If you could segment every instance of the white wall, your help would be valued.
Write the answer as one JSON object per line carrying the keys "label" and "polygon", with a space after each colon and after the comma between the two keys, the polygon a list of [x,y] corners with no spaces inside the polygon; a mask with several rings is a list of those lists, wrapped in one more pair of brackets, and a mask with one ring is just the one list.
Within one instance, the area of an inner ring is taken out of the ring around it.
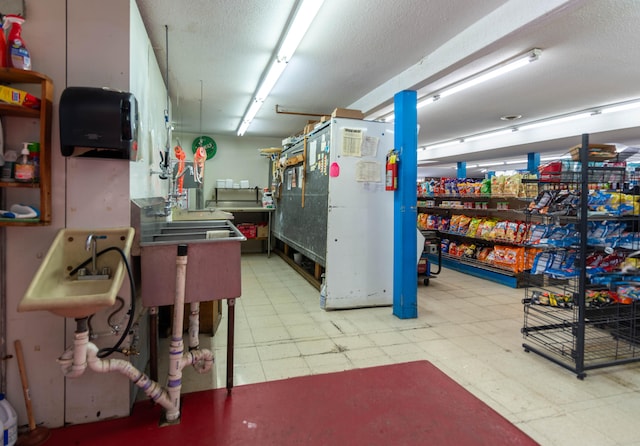
{"label": "white wall", "polygon": [[[64,319],[44,312],[17,313],[16,308],[39,264],[59,228],[65,226],[65,190],[66,164],[60,153],[57,106],[65,79],[65,0],[52,0],[46,1],[26,0],[26,22],[23,27],[23,36],[31,53],[33,70],[46,74],[52,79],[54,87],[54,98],[52,134],[52,225],[44,227],[6,227],[7,243],[5,250],[8,262],[6,270],[7,287],[6,291],[7,353],[14,355],[14,359],[7,361],[7,398],[19,413],[19,425],[27,422],[13,342],[20,338],[23,346],[35,416],[39,422],[44,421],[53,426],[63,424],[62,402],[64,398],[64,380],[55,362],[64,348]],[[17,126],[37,128],[37,123],[22,122],[10,127],[5,127],[5,135],[20,130]],[[7,204],[23,199],[7,192]]]}
{"label": "white wall", "polygon": [[[166,106],[166,91],[150,44],[133,0],[25,0],[26,21],[22,32],[32,56],[33,69],[50,77],[54,86],[52,133],[52,225],[42,227],[6,227],[7,243],[4,247],[8,262],[6,271],[7,285],[6,295],[7,301],[7,327],[6,350],[15,357],[13,345],[15,339],[22,340],[36,420],[50,427],[61,427],[65,420],[65,402],[77,418],[89,420],[98,416],[94,410],[96,395],[102,398],[127,385],[120,377],[101,375],[95,382],[95,394],[86,395],[70,386],[65,396],[65,381],[55,359],[71,344],[66,335],[75,329],[74,321],[43,312],[17,313],[16,308],[58,230],[65,227],[99,227],[130,224],[129,198],[166,195],[166,183],[148,174],[151,168],[156,169],[159,162],[158,152],[165,147],[164,110]],[[140,118],[140,158],[136,161],[65,158],[60,153],[58,109],[60,95],[66,86],[107,86],[134,92],[139,102]],[[213,136],[218,144],[218,154],[206,166],[208,197],[217,177],[247,179],[256,185],[267,186],[267,159],[259,156],[258,148],[280,145],[280,140]],[[7,361],[7,398],[17,410],[21,426],[27,423],[17,365],[14,359]],[[37,140],[38,124],[28,119],[5,129],[8,144],[18,145],[22,140]],[[8,204],[32,199],[23,189],[7,192]],[[109,415],[107,409],[100,417]]]}
{"label": "white wall", "polygon": [[[113,408],[123,404],[109,401],[109,396],[128,393],[128,381],[122,377],[101,375],[95,382],[95,394],[87,395],[84,389],[74,390],[83,380],[65,385],[65,381],[55,359],[71,344],[64,334],[73,332],[75,322],[44,312],[17,313],[16,308],[57,231],[64,227],[84,227],[129,226],[130,166],[133,173],[144,170],[142,164],[118,160],[66,158],[60,154],[58,109],[60,95],[66,86],[105,86],[134,92],[139,98],[143,129],[157,128],[154,117],[164,129],[163,105],[158,114],[146,108],[146,104],[156,105],[166,93],[134,0],[112,0],[108,2],[97,0],[26,0],[27,15],[23,35],[31,52],[34,70],[48,75],[53,80],[54,94],[52,132],[52,194],[53,224],[47,227],[7,228],[7,337],[7,352],[13,354],[13,340],[22,339],[36,418],[52,427],[61,426],[70,413],[76,421],[95,418],[97,411],[87,408],[101,398],[102,417],[109,416]],[[7,398],[18,411],[20,424],[27,423],[17,366],[13,360],[7,364]],[[21,135],[17,139],[37,140],[37,123],[23,121],[6,132]],[[136,184],[137,197],[144,193],[155,194],[149,182],[140,182]],[[131,81],[129,76],[131,60],[141,63]],[[7,201],[12,203],[30,198],[8,194]],[[136,42],[130,53],[130,16],[133,30],[131,40]],[[94,322],[98,325],[102,316],[98,313]],[[119,392],[112,391],[115,382]]]}
{"label": "white wall", "polygon": [[[205,201],[211,199],[214,193],[215,184],[217,179],[226,179],[230,178],[237,182],[241,180],[249,180],[251,187],[257,186],[261,188],[269,186],[269,165],[268,158],[260,155],[259,148],[280,147],[283,139],[249,137],[245,136],[241,137],[216,135],[206,135],[212,137],[216,143],[217,147],[216,155],[205,162],[205,170],[204,193]],[[188,160],[193,160],[192,143],[199,134],[174,133],[174,143],[177,138],[186,152]],[[195,200],[190,196],[190,209]]]}
{"label": "white wall", "polygon": [[136,97],[139,103],[140,125],[138,132],[138,154],[137,161],[130,163],[130,198],[143,198],[157,196],[167,196],[167,182],[159,180],[158,175],[150,175],[151,170],[157,170],[160,162],[159,152],[164,150],[167,141],[164,114],[167,104],[165,84],[139,12],[132,0],[130,11],[131,27],[129,63],[132,68],[130,72],[130,84],[129,89]]}

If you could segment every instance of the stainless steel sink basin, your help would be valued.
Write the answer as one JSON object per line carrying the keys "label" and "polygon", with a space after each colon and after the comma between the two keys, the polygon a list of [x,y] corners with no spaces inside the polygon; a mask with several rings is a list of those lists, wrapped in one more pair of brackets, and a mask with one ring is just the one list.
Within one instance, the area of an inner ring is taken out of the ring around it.
{"label": "stainless steel sink basin", "polygon": [[152,242],[178,242],[182,240],[202,240],[222,238],[232,238],[238,236],[233,229],[229,227],[226,221],[220,222],[216,221],[212,222],[202,222],[194,221],[192,222],[172,222],[160,227],[156,234],[152,234]]}
{"label": "stainless steel sink basin", "polygon": [[154,306],[173,305],[175,297],[175,282],[177,246],[181,244],[188,244],[185,302],[197,302],[240,297],[241,293],[240,260],[240,243],[247,240],[229,220],[163,222],[149,227],[151,231],[142,230],[140,237],[142,303],[149,307]]}

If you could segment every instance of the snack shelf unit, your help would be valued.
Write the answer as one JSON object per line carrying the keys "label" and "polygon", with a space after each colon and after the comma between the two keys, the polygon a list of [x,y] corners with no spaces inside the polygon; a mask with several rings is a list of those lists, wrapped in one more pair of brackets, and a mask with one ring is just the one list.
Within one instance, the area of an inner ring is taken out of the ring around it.
{"label": "snack shelf unit", "polygon": [[11,125],[17,122],[17,118],[24,119],[39,120],[40,166],[40,177],[38,182],[26,183],[0,181],[3,206],[8,192],[20,189],[30,189],[39,192],[38,203],[41,217],[30,219],[10,219],[4,218],[0,219],[0,226],[42,226],[51,224],[51,120],[53,93],[53,82],[46,76],[36,72],[10,68],[0,68],[0,84],[14,86],[21,89],[29,90],[33,89],[33,94],[39,97],[41,103],[39,111],[18,105],[4,103],[0,104],[0,115],[4,120],[5,133],[11,134]]}
{"label": "snack shelf unit", "polygon": [[[432,196],[419,196],[418,201],[418,212],[449,217],[453,215],[460,214],[476,217],[493,217],[499,219],[524,221],[525,216],[521,208],[525,208],[529,199],[510,196],[482,195],[434,195]],[[514,288],[524,286],[523,275],[508,268],[495,265],[467,256],[454,256],[442,251],[441,262],[442,266],[477,277],[489,280]],[[521,244],[502,239],[486,239],[469,236],[465,234],[443,230],[438,230],[438,234],[441,239],[447,239],[470,242],[480,247],[492,247],[500,245],[521,246]],[[464,202],[471,203],[474,207],[444,206],[442,204],[452,200],[462,203]],[[428,253],[428,259],[433,262],[437,261],[437,255]],[[500,203],[503,208],[497,208]],[[480,203],[484,207],[479,207]]]}
{"label": "snack shelf unit", "polygon": [[[640,360],[640,302],[625,295],[629,290],[640,290],[640,274],[621,270],[625,258],[640,248],[637,195],[625,194],[628,175],[624,168],[600,165],[589,160],[589,135],[583,135],[578,162],[573,163],[572,171],[564,172],[556,181],[540,182],[540,190],[570,191],[576,197],[573,215],[564,215],[561,208],[555,209],[557,214],[544,216],[531,214],[532,221],[553,223],[556,228],[570,228],[571,234],[554,240],[542,239],[544,250],[538,255],[547,259],[544,267],[533,265],[523,301],[524,317],[522,332],[524,351],[535,353],[575,373],[579,379],[584,379],[588,370],[612,366]],[[617,186],[604,193],[621,204],[624,195],[634,201],[631,212],[621,215],[611,210],[594,213],[594,184],[602,183],[604,173]],[[598,233],[606,223],[618,228],[611,237]],[[586,201],[578,197],[590,197]]]}

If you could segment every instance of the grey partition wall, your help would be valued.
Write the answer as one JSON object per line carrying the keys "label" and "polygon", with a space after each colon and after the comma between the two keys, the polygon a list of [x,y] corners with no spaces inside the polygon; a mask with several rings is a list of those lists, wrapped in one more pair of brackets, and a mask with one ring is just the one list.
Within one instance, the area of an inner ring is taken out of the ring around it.
{"label": "grey partition wall", "polygon": [[[274,216],[273,231],[275,236],[320,265],[326,266],[327,219],[328,205],[328,190],[329,178],[327,169],[313,168],[311,162],[307,162],[303,173],[304,164],[289,167],[285,169]],[[320,147],[325,155],[321,155],[328,159],[330,126],[328,121],[325,126],[314,133],[308,136],[306,143],[303,139],[287,150],[283,154],[290,158],[302,153],[306,148],[308,161],[310,157],[308,149],[313,146]],[[302,197],[303,189],[301,176],[305,176],[304,195],[304,207]]]}
{"label": "grey partition wall", "polygon": [[392,304],[393,286],[393,192],[385,191],[384,177],[386,153],[393,147],[393,126],[384,123],[342,118],[334,118],[307,135],[306,141],[302,140],[284,151],[282,156],[291,159],[305,152],[307,161],[286,168],[283,173],[274,221],[274,236],[325,267],[326,297],[322,302],[325,309],[352,308]]}

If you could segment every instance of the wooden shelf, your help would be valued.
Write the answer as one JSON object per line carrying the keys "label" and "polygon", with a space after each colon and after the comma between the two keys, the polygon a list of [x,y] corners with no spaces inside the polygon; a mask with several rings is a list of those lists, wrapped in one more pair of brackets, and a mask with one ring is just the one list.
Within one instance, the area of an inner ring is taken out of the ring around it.
{"label": "wooden shelf", "polygon": [[[32,109],[12,104],[0,103],[0,115],[10,117],[40,119],[40,130],[39,135],[40,151],[39,158],[40,177],[39,182],[30,183],[10,182],[0,182],[0,187],[8,189],[16,188],[39,189],[39,206],[40,216],[39,220],[28,219],[24,221],[19,219],[0,219],[0,226],[41,226],[50,224],[52,216],[51,201],[51,122],[53,95],[53,84],[50,78],[38,72],[22,70],[11,68],[0,68],[0,84],[6,85],[19,84],[40,84],[39,98],[41,102],[39,110]],[[5,125],[5,132],[11,132],[11,128]]]}

